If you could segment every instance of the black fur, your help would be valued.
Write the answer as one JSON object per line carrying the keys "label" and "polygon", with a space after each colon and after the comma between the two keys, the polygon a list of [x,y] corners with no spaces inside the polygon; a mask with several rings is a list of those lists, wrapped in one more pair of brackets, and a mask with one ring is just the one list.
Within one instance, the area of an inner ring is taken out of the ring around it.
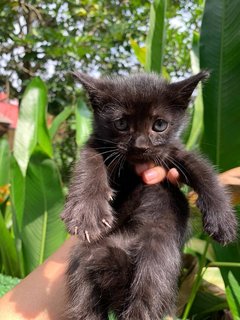
{"label": "black fur", "polygon": [[153,162],[166,168],[176,167],[180,173],[181,181],[193,188],[198,194],[197,204],[203,215],[203,223],[205,231],[220,243],[226,244],[236,239],[237,222],[227,194],[219,183],[215,173],[209,163],[199,155],[185,150],[178,137],[186,121],[186,110],[193,91],[199,82],[207,77],[206,72],[202,72],[183,81],[170,84],[153,74],[137,74],[132,76],[101,79],[94,79],[85,74],[75,73],[79,80],[87,90],[94,113],[94,131],[80,155],[80,160],[76,165],[68,198],[62,217],[70,234],[77,234],[80,240],[73,250],[67,272],[68,304],[65,318],[80,320],[100,320],[107,319],[108,310],[114,310],[119,320],[153,320],[162,319],[165,314],[174,314],[174,309],[178,278],[181,266],[181,249],[185,241],[189,211],[187,200],[178,188],[166,181],[155,185],[145,185],[135,172],[134,165],[138,163]]}

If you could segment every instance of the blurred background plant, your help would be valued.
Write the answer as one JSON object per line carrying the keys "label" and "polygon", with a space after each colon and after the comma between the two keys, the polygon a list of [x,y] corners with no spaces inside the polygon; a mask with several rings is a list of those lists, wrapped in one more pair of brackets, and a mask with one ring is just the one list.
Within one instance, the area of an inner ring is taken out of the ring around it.
{"label": "blurred background plant", "polygon": [[[78,69],[98,76],[111,73],[122,74],[138,70],[154,71],[166,78],[182,78],[203,68],[211,71],[211,77],[203,89],[199,86],[194,103],[189,110],[190,124],[183,137],[188,149],[200,149],[208,156],[220,172],[236,168],[223,174],[221,178],[224,183],[230,185],[239,214],[239,202],[240,169],[240,140],[239,130],[240,112],[240,66],[239,62],[240,46],[239,33],[240,7],[237,1],[225,0],[180,0],[128,1],[60,0],[55,3],[45,1],[2,1],[0,5],[1,24],[0,29],[0,91],[5,91],[9,98],[17,98],[21,101],[20,110],[14,141],[5,134],[0,139],[0,272],[4,275],[20,278],[24,277],[41,263],[68,237],[59,218],[67,191],[72,163],[76,159],[77,150],[84,142],[91,131],[91,111],[87,108],[85,95],[67,71]],[[178,302],[178,316],[182,319],[240,319],[240,246],[239,242],[223,248],[203,234],[199,226],[199,216],[194,207],[194,196],[190,196],[194,228],[192,237],[186,245]],[[0,282],[0,292],[4,293],[9,288],[6,284],[18,281],[1,275]]]}

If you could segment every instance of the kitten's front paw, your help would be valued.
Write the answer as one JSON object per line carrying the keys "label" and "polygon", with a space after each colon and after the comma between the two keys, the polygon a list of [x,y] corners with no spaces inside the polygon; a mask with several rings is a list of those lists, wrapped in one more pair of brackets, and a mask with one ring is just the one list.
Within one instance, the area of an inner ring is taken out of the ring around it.
{"label": "kitten's front paw", "polygon": [[230,243],[235,241],[237,238],[237,219],[235,214],[233,210],[229,209],[229,210],[223,213],[224,212],[219,211],[219,214],[217,213],[210,214],[210,213],[205,214],[203,218],[203,223],[204,229],[212,238],[218,242],[223,245],[226,245]]}
{"label": "kitten's front paw", "polygon": [[111,206],[105,198],[99,196],[93,200],[89,200],[88,202],[83,201],[79,201],[71,203],[71,201],[68,202],[63,213],[61,217],[65,224],[69,233],[73,235],[77,235],[82,241],[86,240],[90,243],[91,241],[95,241],[99,239],[110,231],[114,223],[114,219]]}

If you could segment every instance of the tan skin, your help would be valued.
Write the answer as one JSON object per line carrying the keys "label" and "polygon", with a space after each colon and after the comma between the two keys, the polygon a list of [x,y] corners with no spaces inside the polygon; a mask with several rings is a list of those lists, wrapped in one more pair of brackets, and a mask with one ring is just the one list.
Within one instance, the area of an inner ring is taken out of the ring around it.
{"label": "tan skin", "polygon": [[[20,320],[25,319],[30,320],[58,320],[64,311],[65,301],[65,295],[64,276],[67,264],[70,249],[77,240],[75,237],[70,237],[64,244],[41,265],[24,279],[13,289],[0,299],[0,320]],[[164,168],[156,167],[152,164],[145,164],[136,167],[137,174],[141,175],[143,180],[147,184],[154,184],[160,182],[166,178],[173,183],[176,183],[179,177],[178,171],[174,168],[167,172]]]}

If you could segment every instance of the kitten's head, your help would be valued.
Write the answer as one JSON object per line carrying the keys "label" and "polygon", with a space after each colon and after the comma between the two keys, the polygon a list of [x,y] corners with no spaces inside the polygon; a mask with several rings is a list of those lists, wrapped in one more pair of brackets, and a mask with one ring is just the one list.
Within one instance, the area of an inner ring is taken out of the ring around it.
{"label": "kitten's head", "polygon": [[208,73],[203,71],[183,81],[173,83],[169,83],[155,74],[136,74],[125,77],[120,77],[96,79],[81,73],[75,73],[75,75],[87,91],[94,113],[94,136],[100,145],[106,145],[125,155],[130,162],[139,162],[154,161],[156,153],[160,157],[166,150],[167,146],[175,141],[179,136],[186,122],[186,111],[193,92],[199,82],[208,77]]}

